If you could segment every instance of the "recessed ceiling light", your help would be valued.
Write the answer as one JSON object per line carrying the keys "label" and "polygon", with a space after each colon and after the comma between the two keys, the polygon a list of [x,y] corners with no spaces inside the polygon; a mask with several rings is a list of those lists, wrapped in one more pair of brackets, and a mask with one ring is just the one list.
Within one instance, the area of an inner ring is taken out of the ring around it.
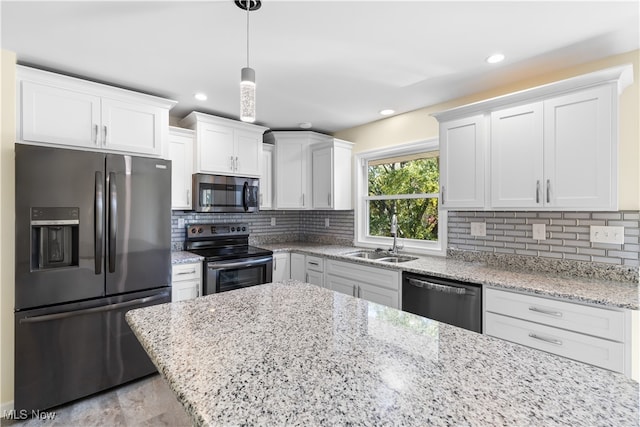
{"label": "recessed ceiling light", "polygon": [[504,60],[505,58],[505,56],[504,55],[500,53],[496,53],[486,58],[486,62],[492,64],[498,63]]}
{"label": "recessed ceiling light", "polygon": [[206,94],[202,93],[196,93],[195,95],[194,93],[194,98],[200,101],[206,101],[208,97],[207,96]]}
{"label": "recessed ceiling light", "polygon": [[310,129],[312,126],[313,125],[309,122],[301,122],[303,123],[299,123],[299,127],[303,129]]}
{"label": "recessed ceiling light", "polygon": [[384,116],[390,115],[395,113],[395,111],[391,109],[383,109],[378,113]]}

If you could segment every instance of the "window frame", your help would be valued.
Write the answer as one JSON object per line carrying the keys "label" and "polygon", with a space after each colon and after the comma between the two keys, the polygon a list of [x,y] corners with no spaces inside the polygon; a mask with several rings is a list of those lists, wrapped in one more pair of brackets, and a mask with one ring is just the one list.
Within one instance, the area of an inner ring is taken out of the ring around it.
{"label": "window frame", "polygon": [[[437,137],[428,139],[381,148],[354,154],[355,187],[354,204],[354,226],[355,230],[354,243],[358,246],[373,248],[391,248],[393,241],[393,237],[373,236],[368,234],[369,227],[368,206],[368,201],[388,196],[368,196],[368,162],[392,157],[403,156],[432,151],[439,151],[439,142]],[[402,251],[439,256],[446,256],[447,238],[447,218],[446,211],[441,208],[440,193],[431,195],[439,198],[438,221],[438,241],[423,241],[399,237],[401,244],[405,244]],[[414,198],[413,194],[405,197],[393,197],[393,199]]]}

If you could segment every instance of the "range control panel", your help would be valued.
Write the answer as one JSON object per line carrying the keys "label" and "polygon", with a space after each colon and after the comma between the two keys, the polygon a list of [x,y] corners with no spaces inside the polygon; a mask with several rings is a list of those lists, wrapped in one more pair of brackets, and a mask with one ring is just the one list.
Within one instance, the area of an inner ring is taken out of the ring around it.
{"label": "range control panel", "polygon": [[249,226],[245,223],[234,223],[232,224],[193,224],[186,226],[187,230],[187,238],[205,238],[212,237],[235,236],[249,235]]}

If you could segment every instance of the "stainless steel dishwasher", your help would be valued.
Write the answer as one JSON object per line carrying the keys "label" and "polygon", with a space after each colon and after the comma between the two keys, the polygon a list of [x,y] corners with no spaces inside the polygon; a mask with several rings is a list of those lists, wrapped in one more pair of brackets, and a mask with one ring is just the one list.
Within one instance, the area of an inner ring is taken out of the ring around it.
{"label": "stainless steel dishwasher", "polygon": [[480,333],[482,332],[482,290],[481,285],[436,277],[404,272],[403,276],[402,297],[402,310],[445,323]]}

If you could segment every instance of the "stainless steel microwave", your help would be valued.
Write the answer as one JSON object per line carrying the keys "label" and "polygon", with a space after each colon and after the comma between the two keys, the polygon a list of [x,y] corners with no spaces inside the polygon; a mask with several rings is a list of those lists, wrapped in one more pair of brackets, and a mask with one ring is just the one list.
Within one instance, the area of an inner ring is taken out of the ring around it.
{"label": "stainless steel microwave", "polygon": [[255,178],[202,174],[197,173],[192,175],[193,191],[193,209],[198,212],[257,212],[259,200],[259,179]]}

